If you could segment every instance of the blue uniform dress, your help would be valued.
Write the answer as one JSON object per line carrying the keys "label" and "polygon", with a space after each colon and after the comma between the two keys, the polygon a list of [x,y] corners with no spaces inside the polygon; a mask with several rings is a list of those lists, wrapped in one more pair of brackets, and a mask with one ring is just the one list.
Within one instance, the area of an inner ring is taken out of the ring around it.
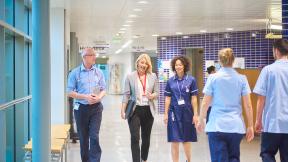
{"label": "blue uniform dress", "polygon": [[[194,114],[191,101],[191,97],[198,95],[198,90],[195,78],[189,75],[185,75],[182,80],[176,75],[170,78],[167,83],[164,95],[171,97],[171,102],[169,107],[167,132],[168,136],[168,142],[197,142],[197,136],[195,126],[192,122],[192,119]],[[177,104],[180,99],[184,100],[185,104]]]}

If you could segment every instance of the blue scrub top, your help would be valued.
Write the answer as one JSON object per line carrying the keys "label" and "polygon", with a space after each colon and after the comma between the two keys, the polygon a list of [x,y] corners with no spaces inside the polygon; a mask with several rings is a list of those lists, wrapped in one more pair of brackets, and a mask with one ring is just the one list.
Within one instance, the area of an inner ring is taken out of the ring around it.
{"label": "blue scrub top", "polygon": [[281,59],[274,62],[274,63],[263,68],[258,79],[255,87],[253,92],[259,95],[266,97],[264,109],[262,118],[263,132],[276,133],[288,133],[288,60]]}
{"label": "blue scrub top", "polygon": [[212,96],[211,111],[209,116],[209,120],[204,131],[209,132],[218,132],[233,133],[237,133],[244,134],[246,131],[245,126],[242,115],[242,109],[241,100],[242,96],[248,95],[251,92],[246,76],[239,74],[235,69],[223,67],[216,73],[209,76],[205,86],[203,90],[203,93],[208,96]]}
{"label": "blue scrub top", "polygon": [[[72,91],[74,91],[81,94],[90,94],[96,91],[94,90],[97,89],[100,91],[106,90],[105,89],[106,85],[104,76],[101,70],[96,67],[96,65],[92,66],[92,68],[90,69],[85,69],[84,65],[82,63],[81,66],[76,68],[71,71],[68,78],[67,91],[69,93]],[[88,104],[88,101],[81,99],[75,99],[74,102],[78,102],[82,104]]]}
{"label": "blue scrub top", "polygon": [[178,107],[178,101],[180,98],[184,99],[185,103],[185,105],[191,105],[191,96],[195,96],[198,94],[198,90],[196,81],[194,77],[189,75],[187,75],[183,76],[183,79],[178,78],[178,76],[176,75],[172,77],[167,81],[167,82],[165,90],[164,95],[167,96],[171,97],[171,101],[170,105],[173,106]]}

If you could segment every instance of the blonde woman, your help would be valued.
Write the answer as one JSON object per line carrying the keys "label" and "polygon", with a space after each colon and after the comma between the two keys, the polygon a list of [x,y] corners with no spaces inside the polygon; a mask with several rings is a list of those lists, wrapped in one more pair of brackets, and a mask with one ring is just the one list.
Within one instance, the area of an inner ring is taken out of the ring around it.
{"label": "blonde woman", "polygon": [[[135,71],[128,75],[125,81],[125,85],[123,99],[122,104],[121,115],[122,119],[125,119],[125,111],[128,101],[130,97],[136,99],[136,105],[133,111],[132,116],[128,118],[128,123],[130,131],[131,137],[131,146],[132,156],[133,162],[140,162],[140,160],[147,162],[148,155],[149,151],[150,141],[150,136],[154,119],[153,115],[155,110],[155,106],[153,101],[157,98],[158,94],[158,87],[156,74],[152,73],[152,66],[150,57],[146,54],[141,54],[137,59],[135,63],[136,71]],[[140,128],[141,130],[141,141],[142,139],[141,150],[139,146],[140,134]]]}
{"label": "blonde woman", "polygon": [[[232,67],[234,60],[233,50],[229,48],[224,49],[220,50],[218,55],[222,68],[214,74],[210,75],[203,90],[204,96],[200,113],[199,121],[197,125],[197,130],[201,132],[204,127],[204,119],[206,115],[208,107],[211,105],[211,110],[208,123],[207,123],[205,131],[208,133],[208,137],[211,157],[212,162],[240,162],[240,144],[245,132],[246,134],[246,138],[248,142],[254,138],[253,121],[253,117],[250,96],[251,91],[246,77],[235,71]],[[245,126],[242,115],[242,110],[241,99],[243,100],[244,108],[247,117],[248,125],[245,131]]]}

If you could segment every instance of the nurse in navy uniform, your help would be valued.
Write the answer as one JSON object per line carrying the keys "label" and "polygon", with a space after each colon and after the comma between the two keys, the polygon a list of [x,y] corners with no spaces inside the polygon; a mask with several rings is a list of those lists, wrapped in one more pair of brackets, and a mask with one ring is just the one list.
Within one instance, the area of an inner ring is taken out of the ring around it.
{"label": "nurse in navy uniform", "polygon": [[197,136],[196,131],[195,124],[198,120],[197,103],[197,98],[198,90],[195,78],[187,73],[190,67],[190,62],[185,56],[179,56],[174,58],[171,62],[171,67],[175,75],[168,80],[164,94],[165,96],[165,110],[164,121],[167,125],[168,142],[171,142],[171,151],[173,162],[179,162],[179,144],[182,142],[187,162],[191,162],[191,142],[197,142]]}

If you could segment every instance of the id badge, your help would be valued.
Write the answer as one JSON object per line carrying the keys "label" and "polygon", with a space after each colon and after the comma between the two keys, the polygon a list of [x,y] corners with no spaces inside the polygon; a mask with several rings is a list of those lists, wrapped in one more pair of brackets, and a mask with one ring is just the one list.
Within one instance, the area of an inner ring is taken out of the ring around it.
{"label": "id badge", "polygon": [[186,86],[186,92],[189,93],[189,90]]}
{"label": "id badge", "polygon": [[77,103],[75,103],[73,108],[74,110],[78,110],[79,108],[79,104]]}
{"label": "id badge", "polygon": [[142,102],[144,103],[148,103],[148,99],[146,95],[142,95]]}
{"label": "id badge", "polygon": [[184,105],[185,103],[184,99],[179,99],[178,101],[178,105]]}

